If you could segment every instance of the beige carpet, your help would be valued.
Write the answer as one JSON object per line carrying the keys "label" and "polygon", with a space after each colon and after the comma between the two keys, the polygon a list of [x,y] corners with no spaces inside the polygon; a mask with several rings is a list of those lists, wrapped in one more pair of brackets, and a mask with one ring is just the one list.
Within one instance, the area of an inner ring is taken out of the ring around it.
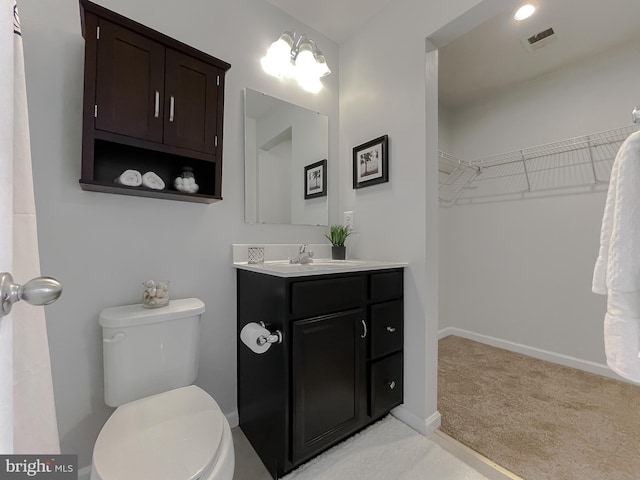
{"label": "beige carpet", "polygon": [[495,462],[527,480],[640,480],[640,386],[634,385],[507,351],[455,336],[448,336],[439,341],[438,409],[442,415],[442,431]]}

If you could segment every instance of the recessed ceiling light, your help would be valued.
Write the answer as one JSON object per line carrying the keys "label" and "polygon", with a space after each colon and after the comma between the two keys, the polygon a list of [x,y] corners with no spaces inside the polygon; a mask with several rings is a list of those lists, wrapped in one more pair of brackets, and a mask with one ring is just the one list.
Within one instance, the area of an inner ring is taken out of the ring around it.
{"label": "recessed ceiling light", "polygon": [[530,17],[535,12],[536,8],[534,5],[530,4],[526,4],[522,6],[515,12],[514,19],[517,21],[521,21],[526,19]]}

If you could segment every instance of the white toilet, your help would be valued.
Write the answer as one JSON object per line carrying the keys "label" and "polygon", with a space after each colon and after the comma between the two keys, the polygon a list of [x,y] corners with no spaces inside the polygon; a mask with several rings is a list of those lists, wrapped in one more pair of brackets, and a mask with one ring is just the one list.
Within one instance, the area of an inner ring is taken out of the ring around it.
{"label": "white toilet", "polygon": [[234,450],[229,424],[214,399],[197,386],[191,385],[197,373],[200,319],[205,309],[204,303],[197,298],[171,300],[168,306],[157,309],[148,309],[135,305],[107,308],[101,312],[99,322],[103,329],[103,342],[105,397],[105,404],[118,407],[102,428],[94,447],[90,480],[231,480],[234,472]]}

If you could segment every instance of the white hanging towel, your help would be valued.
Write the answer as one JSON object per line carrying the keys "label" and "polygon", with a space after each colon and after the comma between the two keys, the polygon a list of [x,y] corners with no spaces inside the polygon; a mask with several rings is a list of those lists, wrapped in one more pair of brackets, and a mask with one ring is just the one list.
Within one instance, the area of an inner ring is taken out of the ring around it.
{"label": "white hanging towel", "polygon": [[612,170],[606,201],[601,230],[599,255],[596,261],[594,272],[592,290],[596,293],[607,295],[607,311],[604,322],[605,349],[608,366],[619,375],[634,382],[640,383],[640,132],[635,132],[627,138],[616,155]]}
{"label": "white hanging towel", "polygon": [[[15,0],[0,0],[0,251],[0,271],[11,272],[20,284],[40,275],[36,217],[33,184],[22,37],[17,7]],[[44,307],[34,307],[21,302],[12,309],[10,315],[0,319],[0,454],[55,454],[60,453]]]}

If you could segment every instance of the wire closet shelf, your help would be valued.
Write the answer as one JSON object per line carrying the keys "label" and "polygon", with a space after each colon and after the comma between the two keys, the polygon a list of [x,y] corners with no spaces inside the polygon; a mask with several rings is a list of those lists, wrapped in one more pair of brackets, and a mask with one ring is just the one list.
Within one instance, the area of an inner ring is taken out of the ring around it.
{"label": "wire closet shelf", "polygon": [[561,189],[573,191],[578,187],[591,189],[602,184],[604,189],[608,183],[612,165],[619,148],[629,135],[639,129],[640,125],[633,125],[591,134],[469,161],[462,160],[442,151],[439,152],[439,196],[441,206],[450,206],[477,203],[501,199],[516,199]]}

